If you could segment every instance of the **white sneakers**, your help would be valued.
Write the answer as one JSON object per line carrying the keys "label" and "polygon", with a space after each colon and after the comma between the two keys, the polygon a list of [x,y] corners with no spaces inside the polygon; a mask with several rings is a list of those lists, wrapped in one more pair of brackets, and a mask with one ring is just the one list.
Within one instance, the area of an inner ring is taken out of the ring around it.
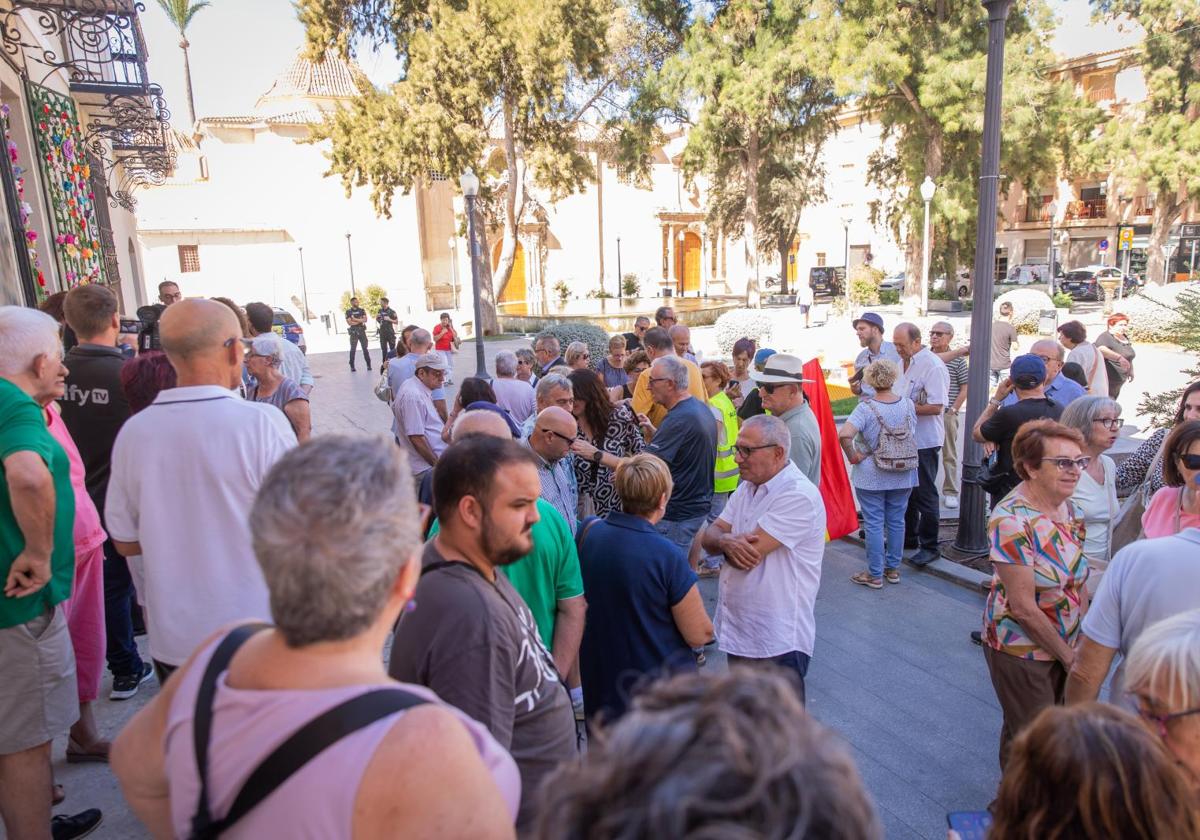
{"label": "white sneakers", "polygon": [[957,495],[947,495],[945,498],[945,507],[949,509],[958,509],[959,505],[959,501]]}

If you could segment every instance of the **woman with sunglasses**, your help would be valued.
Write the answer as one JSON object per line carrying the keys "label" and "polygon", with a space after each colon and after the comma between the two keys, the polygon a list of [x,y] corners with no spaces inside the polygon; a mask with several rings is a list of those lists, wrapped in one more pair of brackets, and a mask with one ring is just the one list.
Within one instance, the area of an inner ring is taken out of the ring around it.
{"label": "woman with sunglasses", "polygon": [[1004,770],[1011,741],[1043,708],[1063,703],[1066,676],[1075,658],[1074,647],[1086,605],[1087,563],[1083,553],[1084,525],[1082,514],[1071,498],[1090,459],[1083,455],[1084,438],[1078,431],[1046,418],[1027,422],[1019,430],[1012,444],[1013,467],[1022,481],[994,508],[988,524],[991,560],[994,572],[983,618],[982,642],[989,673],[1004,717],[1000,737],[1000,766]]}
{"label": "woman with sunglasses", "polygon": [[1179,533],[1181,529],[1200,527],[1200,421],[1189,421],[1178,426],[1168,435],[1163,446],[1162,467],[1164,486],[1154,494],[1142,517],[1142,528],[1147,539]]}
{"label": "woman with sunglasses", "polygon": [[1078,431],[1084,437],[1083,455],[1090,459],[1089,465],[1081,474],[1072,499],[1083,513],[1086,529],[1084,552],[1091,574],[1091,588],[1094,592],[1099,583],[1099,574],[1109,563],[1111,548],[1111,525],[1119,510],[1116,487],[1116,466],[1111,458],[1104,454],[1117,440],[1122,423],[1120,419],[1121,407],[1116,401],[1107,397],[1086,396],[1074,400],[1063,412],[1060,418],[1062,424]]}
{"label": "woman with sunglasses", "polygon": [[590,350],[586,343],[580,341],[576,341],[569,344],[564,355],[567,367],[573,370],[585,370],[590,368]]}

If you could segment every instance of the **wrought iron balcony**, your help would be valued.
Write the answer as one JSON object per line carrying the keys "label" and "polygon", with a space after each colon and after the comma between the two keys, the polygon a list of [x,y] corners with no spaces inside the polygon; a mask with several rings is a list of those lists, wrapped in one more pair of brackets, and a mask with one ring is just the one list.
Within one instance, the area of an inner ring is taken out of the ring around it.
{"label": "wrought iron balcony", "polygon": [[1023,222],[1033,223],[1040,222],[1048,224],[1051,219],[1050,200],[1041,201],[1033,199],[1022,206],[1021,218]]}
{"label": "wrought iron balcony", "polygon": [[1066,216],[1067,220],[1103,220],[1107,218],[1107,199],[1102,197],[1078,200],[1070,202],[1067,208]]}

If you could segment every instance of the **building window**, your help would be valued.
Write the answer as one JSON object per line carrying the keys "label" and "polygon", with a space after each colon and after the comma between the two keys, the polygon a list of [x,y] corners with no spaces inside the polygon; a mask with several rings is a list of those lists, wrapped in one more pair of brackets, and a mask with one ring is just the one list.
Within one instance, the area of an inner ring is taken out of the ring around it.
{"label": "building window", "polygon": [[817,252],[815,255],[816,260],[816,264],[818,267],[822,267],[826,265],[826,252]]}
{"label": "building window", "polygon": [[181,273],[192,273],[201,271],[197,245],[180,245],[176,247],[178,251],[179,266]]}

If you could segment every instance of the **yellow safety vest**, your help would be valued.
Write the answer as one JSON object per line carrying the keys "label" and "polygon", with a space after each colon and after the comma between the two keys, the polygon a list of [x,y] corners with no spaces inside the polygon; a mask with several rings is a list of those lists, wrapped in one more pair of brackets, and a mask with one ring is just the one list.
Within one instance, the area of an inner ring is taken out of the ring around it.
{"label": "yellow safety vest", "polygon": [[720,391],[709,399],[709,404],[720,417],[720,423],[718,429],[717,454],[715,464],[714,493],[730,493],[736,489],[739,478],[739,469],[734,457],[734,448],[739,430],[737,412],[730,399],[724,391]]}

